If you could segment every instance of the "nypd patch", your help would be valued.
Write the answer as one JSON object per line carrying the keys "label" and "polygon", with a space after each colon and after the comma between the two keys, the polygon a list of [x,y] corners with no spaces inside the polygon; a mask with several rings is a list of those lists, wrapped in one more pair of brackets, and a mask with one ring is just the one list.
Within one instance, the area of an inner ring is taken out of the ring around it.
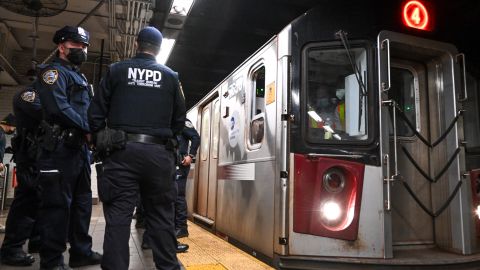
{"label": "nypd patch", "polygon": [[27,91],[23,93],[22,93],[21,97],[22,99],[23,100],[30,103],[34,102],[36,95],[37,94],[33,91]]}
{"label": "nypd patch", "polygon": [[48,84],[53,84],[57,81],[58,77],[58,71],[56,69],[52,69],[44,72],[42,76],[44,82]]}
{"label": "nypd patch", "polygon": [[187,121],[189,120],[185,121],[185,126],[188,128],[193,128],[193,124],[189,121]]}

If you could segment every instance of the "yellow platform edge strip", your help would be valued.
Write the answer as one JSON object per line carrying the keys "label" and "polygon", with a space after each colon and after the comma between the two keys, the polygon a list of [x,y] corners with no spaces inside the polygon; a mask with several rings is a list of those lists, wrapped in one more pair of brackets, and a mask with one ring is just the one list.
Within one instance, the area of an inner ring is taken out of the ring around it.
{"label": "yellow platform edge strip", "polygon": [[187,266],[186,269],[189,270],[226,270],[226,268],[220,264],[207,264],[203,265],[197,265]]}

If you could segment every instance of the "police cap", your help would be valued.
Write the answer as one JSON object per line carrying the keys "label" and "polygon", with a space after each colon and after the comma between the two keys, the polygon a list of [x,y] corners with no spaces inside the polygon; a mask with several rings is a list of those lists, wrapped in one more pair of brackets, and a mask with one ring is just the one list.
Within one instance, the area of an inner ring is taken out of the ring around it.
{"label": "police cap", "polygon": [[9,114],[5,117],[4,118],[4,119],[0,121],[0,124],[11,126],[15,127],[16,125],[16,119],[14,115],[10,113],[11,114]]}
{"label": "police cap", "polygon": [[137,40],[139,42],[147,42],[159,47],[161,46],[162,41],[163,37],[160,31],[154,27],[149,26],[141,30],[138,35]]}
{"label": "police cap", "polygon": [[82,43],[88,46],[89,46],[89,33],[81,27],[66,26],[56,31],[56,32],[53,38],[53,42],[56,44],[62,43],[66,41],[72,41]]}

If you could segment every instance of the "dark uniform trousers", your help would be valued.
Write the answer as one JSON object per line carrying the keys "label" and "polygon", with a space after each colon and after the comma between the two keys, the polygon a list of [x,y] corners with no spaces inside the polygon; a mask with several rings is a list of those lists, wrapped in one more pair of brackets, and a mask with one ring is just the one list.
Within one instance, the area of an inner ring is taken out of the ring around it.
{"label": "dark uniform trousers", "polygon": [[177,170],[176,175],[177,195],[175,203],[175,229],[187,230],[187,213],[186,190],[186,185],[187,179],[190,169],[190,165],[187,166],[179,165],[179,169]]}
{"label": "dark uniform trousers", "polygon": [[40,172],[39,183],[42,202],[39,215],[41,230],[41,246],[40,250],[41,266],[46,268],[55,266],[63,263],[63,253],[66,249],[67,236],[70,244],[70,254],[78,256],[91,256],[92,239],[88,233],[92,210],[92,203],[90,157],[85,144],[81,149],[67,148],[60,142],[55,151],[51,152],[43,150],[38,164]]}
{"label": "dark uniform trousers", "polygon": [[23,252],[22,247],[25,244],[26,240],[32,236],[36,236],[38,229],[36,225],[38,207],[40,202],[37,185],[38,172],[33,165],[26,163],[17,163],[16,168],[17,186],[15,189],[15,194],[6,223],[6,228],[5,237],[2,246],[2,254],[6,255],[19,253]]}
{"label": "dark uniform trousers", "polygon": [[129,265],[129,247],[130,227],[133,211],[138,199],[138,192],[140,191],[143,205],[145,209],[146,230],[148,234],[155,264],[157,269],[167,270],[180,269],[176,255],[176,247],[177,243],[174,231],[174,205],[175,191],[173,179],[174,175],[174,157],[173,152],[166,150],[164,145],[128,142],[125,149],[117,151],[103,161],[103,169],[98,178],[99,197],[102,201],[106,224],[104,243],[104,253],[102,263],[102,269],[113,270],[127,270]]}

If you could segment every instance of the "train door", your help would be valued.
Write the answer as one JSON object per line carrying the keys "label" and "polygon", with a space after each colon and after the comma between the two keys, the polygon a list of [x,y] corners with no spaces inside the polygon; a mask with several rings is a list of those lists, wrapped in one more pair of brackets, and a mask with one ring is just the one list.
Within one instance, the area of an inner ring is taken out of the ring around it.
{"label": "train door", "polygon": [[465,253],[470,252],[471,217],[466,185],[462,185],[462,176],[464,152],[458,140],[463,137],[463,130],[456,123],[461,120],[461,114],[457,109],[461,96],[457,98],[461,89],[462,70],[456,60],[461,57],[452,45],[385,31],[380,33],[378,42],[379,52],[380,83],[382,102],[382,111],[381,115],[384,168],[386,183],[385,193],[388,224],[386,230],[392,233],[387,239],[386,248],[392,247],[393,256],[409,247],[438,247]]}
{"label": "train door", "polygon": [[195,212],[194,217],[203,221],[211,225],[215,221],[216,205],[217,169],[218,153],[219,128],[220,112],[219,113],[220,106],[218,98],[203,107],[201,114],[201,122],[200,132],[201,142],[198,160],[198,167],[199,171],[198,175],[196,211]]}

